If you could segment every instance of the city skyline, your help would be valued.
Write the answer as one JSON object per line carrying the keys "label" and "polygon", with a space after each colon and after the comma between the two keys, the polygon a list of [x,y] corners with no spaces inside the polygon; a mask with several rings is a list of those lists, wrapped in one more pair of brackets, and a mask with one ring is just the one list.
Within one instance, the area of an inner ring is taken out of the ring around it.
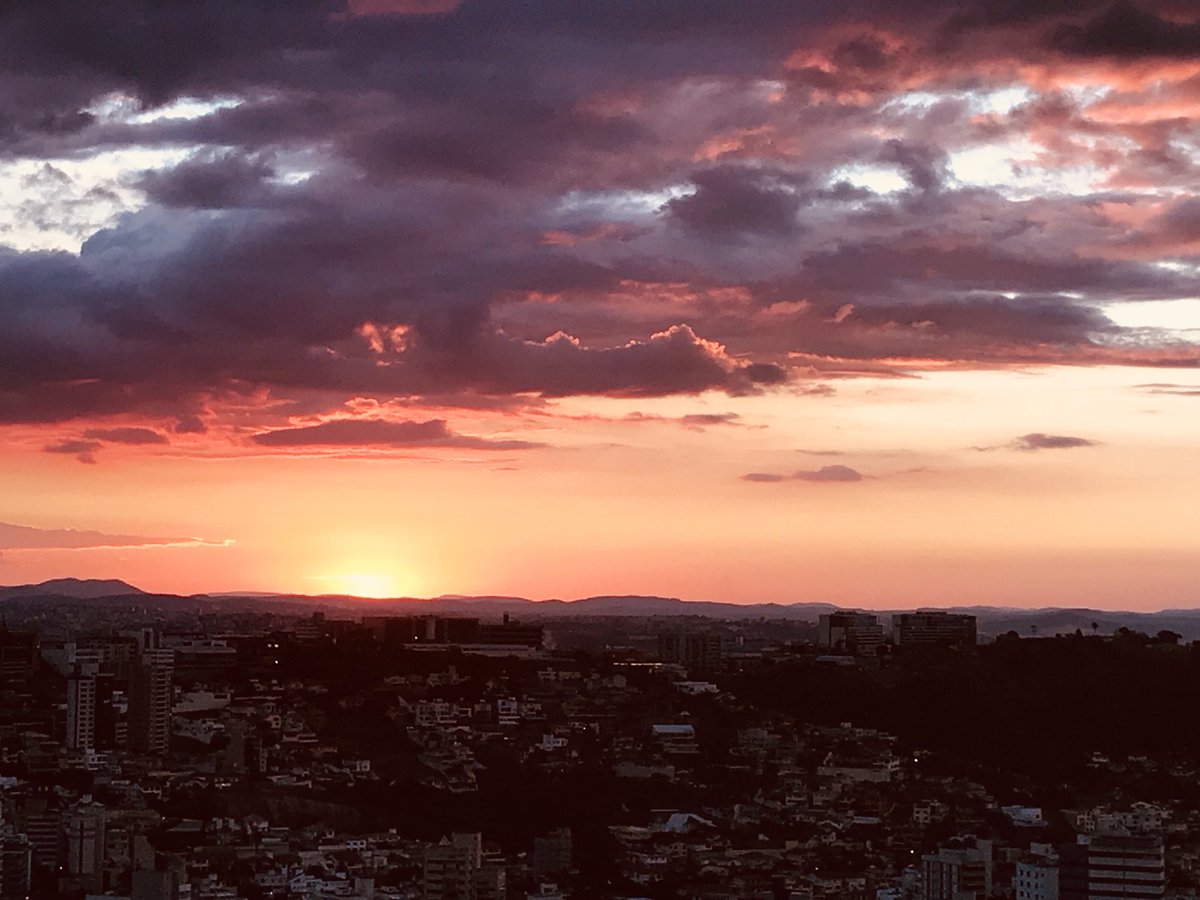
{"label": "city skyline", "polygon": [[1184,2],[792,4],[545,2],[374,0],[168,7],[129,1],[64,11],[59,4],[15,4],[0,14],[0,143],[0,585],[67,577],[122,579],[154,593],[260,591],[371,596],[508,595],[536,598],[634,594],[749,603],[823,602],[880,609],[984,604],[1142,610],[1200,606],[1200,227],[1194,187],[1200,174],[1200,16]]}

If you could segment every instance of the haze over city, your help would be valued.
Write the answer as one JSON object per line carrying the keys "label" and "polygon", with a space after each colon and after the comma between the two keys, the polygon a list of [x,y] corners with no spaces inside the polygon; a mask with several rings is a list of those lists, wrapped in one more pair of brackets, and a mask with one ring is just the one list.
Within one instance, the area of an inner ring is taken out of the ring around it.
{"label": "haze over city", "polygon": [[421,0],[160,5],[132,1],[98,4],[12,3],[0,15],[0,585],[67,577],[121,579],[150,592],[270,591],[379,597],[487,594],[538,598],[638,594],[750,603],[825,602],[878,609],[981,604],[1151,610],[1200,606],[1200,344],[1200,53],[1200,18],[1188,2],[692,2]]}

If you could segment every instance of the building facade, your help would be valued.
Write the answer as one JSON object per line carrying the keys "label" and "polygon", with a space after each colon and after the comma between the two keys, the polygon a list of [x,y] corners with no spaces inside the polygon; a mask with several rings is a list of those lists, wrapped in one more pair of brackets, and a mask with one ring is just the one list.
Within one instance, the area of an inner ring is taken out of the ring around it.
{"label": "building facade", "polygon": [[99,663],[89,660],[77,660],[67,681],[67,711],[65,745],[71,750],[90,750],[96,746],[97,692],[97,680],[99,672]]}
{"label": "building facade", "polygon": [[1017,861],[1013,878],[1014,900],[1059,900],[1059,870],[1056,864],[1046,859],[1037,857],[1028,857]]}
{"label": "building facade", "polygon": [[875,614],[856,612],[837,612],[826,614],[821,614],[819,618],[819,644],[823,647],[865,657],[875,656],[877,650],[883,642],[883,628]]}
{"label": "building facade", "polygon": [[942,611],[919,611],[921,612],[896,614],[892,619],[893,641],[897,647],[904,648],[950,646],[970,649],[977,644],[977,631],[976,616],[950,613]]}
{"label": "building facade", "polygon": [[959,900],[966,897],[985,898],[991,891],[991,861],[989,852],[979,848],[949,849],[943,848],[934,854],[928,854],[922,857],[922,900]]}
{"label": "building facade", "polygon": [[1164,898],[1166,890],[1165,862],[1163,844],[1160,838],[1152,836],[1100,835],[1091,837],[1088,843],[1064,846],[1060,851],[1060,900],[1126,900]]}
{"label": "building facade", "polygon": [[131,675],[129,697],[128,742],[132,750],[152,755],[165,755],[168,751],[170,734],[174,661],[173,650],[145,650]]}

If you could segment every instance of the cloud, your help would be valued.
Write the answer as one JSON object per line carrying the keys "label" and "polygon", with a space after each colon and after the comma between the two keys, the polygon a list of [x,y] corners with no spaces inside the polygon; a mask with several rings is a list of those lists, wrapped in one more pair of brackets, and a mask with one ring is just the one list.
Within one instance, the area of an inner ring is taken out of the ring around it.
{"label": "cloud", "polygon": [[674,423],[691,430],[702,431],[710,427],[726,426],[735,427],[746,427],[739,414],[732,412],[687,414],[675,417],[637,412],[626,414],[620,421],[636,423],[651,422],[663,422]]}
{"label": "cloud", "polygon": [[699,430],[716,426],[729,426],[740,427],[744,425],[737,413],[729,412],[725,413],[689,414],[681,416],[678,420],[681,425],[687,428]]}
{"label": "cloud", "polygon": [[112,534],[91,530],[63,529],[46,529],[0,522],[0,550],[73,549],[82,549],[192,545],[222,546],[228,542],[217,542],[191,537],[164,537]]}
{"label": "cloud", "polygon": [[1034,451],[1056,449],[1067,449],[1098,446],[1098,442],[1081,437],[1038,433],[1030,433],[1017,438],[1012,445],[1015,449],[1026,451]]}
{"label": "cloud", "polygon": [[1152,394],[1187,397],[1200,397],[1200,385],[1191,385],[1171,383],[1148,383],[1134,386],[1135,388]]}
{"label": "cloud", "polygon": [[937,193],[949,176],[948,156],[939,148],[892,139],[885,143],[879,155],[879,162],[896,164],[902,169],[913,190],[926,195]]}
{"label": "cloud", "polygon": [[85,430],[81,437],[62,439],[44,446],[43,451],[49,453],[75,455],[79,463],[94,464],[98,461],[96,454],[108,444],[116,444],[134,446],[165,445],[169,443],[166,436],[150,428],[136,427],[117,427],[113,428],[94,428]]}
{"label": "cloud", "polygon": [[837,392],[835,388],[827,384],[815,384],[817,385],[808,386],[798,389],[798,393],[804,396],[823,397],[828,397],[835,396]]}
{"label": "cloud", "polygon": [[135,427],[120,427],[116,428],[89,429],[83,432],[84,438],[88,440],[137,446],[156,445],[164,445],[170,443],[164,435],[149,428]]}
{"label": "cloud", "polygon": [[65,439],[47,445],[43,447],[44,452],[55,454],[61,454],[74,455],[79,462],[86,464],[96,464],[95,452],[102,448],[103,444],[96,440]]}
{"label": "cloud", "polygon": [[174,427],[174,431],[178,434],[202,434],[207,432],[207,427],[204,421],[199,416],[193,415],[184,415],[179,418]]}
{"label": "cloud", "polygon": [[507,451],[532,449],[544,445],[520,440],[494,440],[454,433],[449,429],[445,420],[409,421],[391,421],[368,419],[340,419],[309,426],[279,429],[255,434],[251,440],[262,446],[277,448],[329,447],[443,447],[465,449]]}
{"label": "cloud", "polygon": [[1118,0],[1102,13],[1084,24],[1065,24],[1051,33],[1049,43],[1056,49],[1071,55],[1133,59],[1193,58],[1200,50],[1200,23],[1171,21],[1123,0]]}
{"label": "cloud", "polygon": [[863,474],[852,468],[844,465],[836,464],[821,467],[814,470],[797,471],[791,477],[797,480],[816,482],[855,482],[863,480]]}
{"label": "cloud", "polygon": [[270,203],[272,195],[267,182],[275,172],[264,159],[231,152],[209,152],[192,157],[170,170],[146,172],[137,183],[150,199],[164,206],[216,210]]}
{"label": "cloud", "polygon": [[[1200,175],[1194,123],[1196,24],[1167,3],[1046,0],[802,4],[764,0],[749,17],[727,2],[568,0],[513,5],[505,0],[357,0],[351,7],[314,0],[278,5],[225,2],[183,5],[124,0],[88,10],[56,1],[13,5],[0,36],[0,149],[27,178],[0,239],[0,424],[77,422],[94,434],[48,447],[94,462],[97,443],[161,445],[172,434],[280,433],[264,398],[329,416],[355,397],[503,403],[580,395],[644,397],[765,392],[821,371],[846,377],[1023,364],[1200,366],[1200,347],[1176,333],[1121,327],[1103,314],[1103,303],[1197,296],[1196,272],[1158,262],[1195,253],[1197,209],[1184,197]],[[111,437],[131,420],[153,424],[145,440]],[[971,172],[976,155],[1007,162]],[[115,157],[138,160],[112,176]]]}
{"label": "cloud", "polygon": [[796,189],[801,179],[783,172],[743,167],[724,166],[696,173],[691,177],[696,190],[690,194],[668,201],[663,210],[670,219],[698,233],[718,238],[756,234],[787,235],[800,227],[796,217],[803,199]]}
{"label": "cloud", "polygon": [[820,483],[850,483],[862,481],[865,476],[857,470],[841,464],[833,464],[810,470],[800,470],[787,475],[768,473],[752,473],[742,476],[742,480],[761,483],[776,483],[786,481],[798,481]]}

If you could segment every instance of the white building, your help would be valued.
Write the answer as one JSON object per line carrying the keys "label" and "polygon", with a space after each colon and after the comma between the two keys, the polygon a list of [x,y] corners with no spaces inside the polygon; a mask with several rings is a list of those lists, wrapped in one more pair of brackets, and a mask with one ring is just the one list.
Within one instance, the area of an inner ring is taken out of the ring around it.
{"label": "white building", "polygon": [[66,746],[73,750],[89,750],[95,747],[95,734],[97,707],[97,678],[99,671],[98,662],[87,660],[78,660],[73,664],[71,673],[67,682],[67,701]]}
{"label": "white building", "polygon": [[1030,856],[1019,860],[1016,865],[1013,882],[1015,900],[1059,900],[1059,873],[1057,863],[1048,859]]}

